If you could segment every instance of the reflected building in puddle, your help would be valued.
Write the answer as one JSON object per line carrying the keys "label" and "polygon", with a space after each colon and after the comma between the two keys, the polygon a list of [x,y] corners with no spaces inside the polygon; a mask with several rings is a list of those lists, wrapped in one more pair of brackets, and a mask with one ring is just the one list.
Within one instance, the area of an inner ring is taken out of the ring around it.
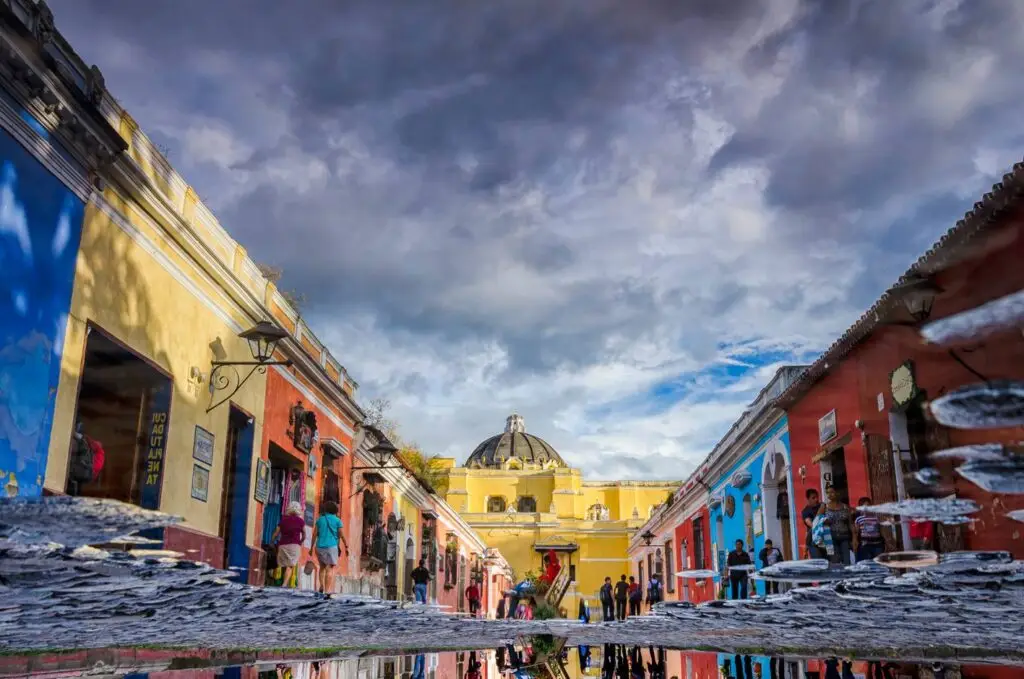
{"label": "reflected building in puddle", "polygon": [[119,677],[125,679],[585,679],[589,677],[604,679],[1013,679],[1024,677],[1024,667],[1008,665],[923,661],[755,656],[611,644],[570,648],[555,640],[538,638],[522,640],[493,651],[452,651],[433,653],[352,656],[329,659],[293,659],[272,658],[229,664],[211,659],[209,654],[156,651],[107,651],[61,656],[3,657],[0,661],[0,679],[69,679],[77,677]]}

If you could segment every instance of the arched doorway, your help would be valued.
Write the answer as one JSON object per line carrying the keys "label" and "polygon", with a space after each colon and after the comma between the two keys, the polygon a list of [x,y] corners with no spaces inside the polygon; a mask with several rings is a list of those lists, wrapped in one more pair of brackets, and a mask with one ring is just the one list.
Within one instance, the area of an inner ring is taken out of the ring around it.
{"label": "arched doorway", "polygon": [[762,507],[765,533],[765,537],[772,540],[773,544],[781,550],[785,560],[799,559],[799,551],[796,547],[795,527],[792,519],[794,515],[791,477],[789,473],[789,462],[786,448],[781,439],[777,439],[769,446],[762,469]]}
{"label": "arched doorway", "polygon": [[415,567],[415,542],[411,536],[406,539],[405,552],[404,587],[404,595],[406,600],[411,600],[413,593],[413,586],[411,574]]}

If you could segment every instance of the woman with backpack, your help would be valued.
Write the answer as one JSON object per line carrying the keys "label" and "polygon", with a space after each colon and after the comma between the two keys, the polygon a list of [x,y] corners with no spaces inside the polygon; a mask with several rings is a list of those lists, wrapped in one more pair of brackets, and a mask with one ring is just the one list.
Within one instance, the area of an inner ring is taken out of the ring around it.
{"label": "woman with backpack", "polygon": [[649,583],[647,595],[647,603],[649,608],[653,610],[654,605],[660,602],[662,598],[660,581],[657,575],[653,575]]}

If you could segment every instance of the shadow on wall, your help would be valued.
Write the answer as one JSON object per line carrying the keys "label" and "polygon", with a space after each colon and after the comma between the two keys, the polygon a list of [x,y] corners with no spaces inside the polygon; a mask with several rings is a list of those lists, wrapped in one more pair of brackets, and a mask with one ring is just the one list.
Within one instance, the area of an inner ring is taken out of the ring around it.
{"label": "shadow on wall", "polygon": [[[159,306],[151,289],[159,264],[105,211],[92,202],[86,205],[74,285],[53,428],[47,486],[53,491],[116,499],[158,509],[173,386],[170,377],[172,337],[166,329],[186,320],[189,310],[173,308],[174,295],[161,295],[165,305]],[[70,452],[79,446],[77,433],[103,444],[105,463],[98,477],[79,483]],[[124,214],[124,202],[108,190],[107,199]],[[188,384],[191,398],[199,399],[199,385]],[[149,276],[142,267],[154,267]],[[153,440],[160,442],[154,453]]]}

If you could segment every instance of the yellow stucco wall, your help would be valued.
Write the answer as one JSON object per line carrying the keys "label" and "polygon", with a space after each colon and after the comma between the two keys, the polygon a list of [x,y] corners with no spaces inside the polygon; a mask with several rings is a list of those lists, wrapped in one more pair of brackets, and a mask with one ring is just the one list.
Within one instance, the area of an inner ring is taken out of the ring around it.
{"label": "yellow stucco wall", "polygon": [[[211,535],[218,535],[228,413],[226,403],[207,415],[210,363],[214,358],[210,344],[219,340],[228,359],[252,359],[246,343],[236,337],[238,332],[254,323],[233,309],[224,290],[201,275],[196,262],[140,208],[107,188],[105,199],[124,219],[121,223],[92,201],[87,206],[62,360],[62,372],[57,393],[45,487],[62,493],[65,485],[69,443],[73,426],[88,325],[92,323],[169,375],[174,383],[161,495],[161,510],[184,517],[186,525]],[[215,434],[215,445],[208,500],[204,502],[191,498],[192,452],[196,424]],[[264,407],[265,377],[257,372],[231,400],[254,418],[255,428],[253,459],[257,458]],[[249,488],[250,507],[247,543],[253,544],[255,505]],[[200,384],[190,378],[194,367],[206,377]]]}
{"label": "yellow stucco wall", "polygon": [[[580,470],[571,468],[510,470],[470,469],[449,464],[449,489],[445,499],[478,533],[488,546],[499,549],[520,578],[529,570],[542,570],[542,557],[535,549],[535,545],[566,541],[578,545],[578,551],[571,556],[571,562],[576,565],[576,585],[561,604],[574,616],[580,596],[590,600],[592,608],[598,607],[595,596],[606,575],[617,580],[620,575],[630,573],[627,553],[629,538],[649,516],[651,508],[660,504],[679,486],[678,482],[585,482]],[[502,495],[509,506],[514,506],[518,497],[529,495],[536,499],[538,513],[486,513],[487,498]],[[594,520],[587,510],[598,504],[608,508],[608,520]]]}

